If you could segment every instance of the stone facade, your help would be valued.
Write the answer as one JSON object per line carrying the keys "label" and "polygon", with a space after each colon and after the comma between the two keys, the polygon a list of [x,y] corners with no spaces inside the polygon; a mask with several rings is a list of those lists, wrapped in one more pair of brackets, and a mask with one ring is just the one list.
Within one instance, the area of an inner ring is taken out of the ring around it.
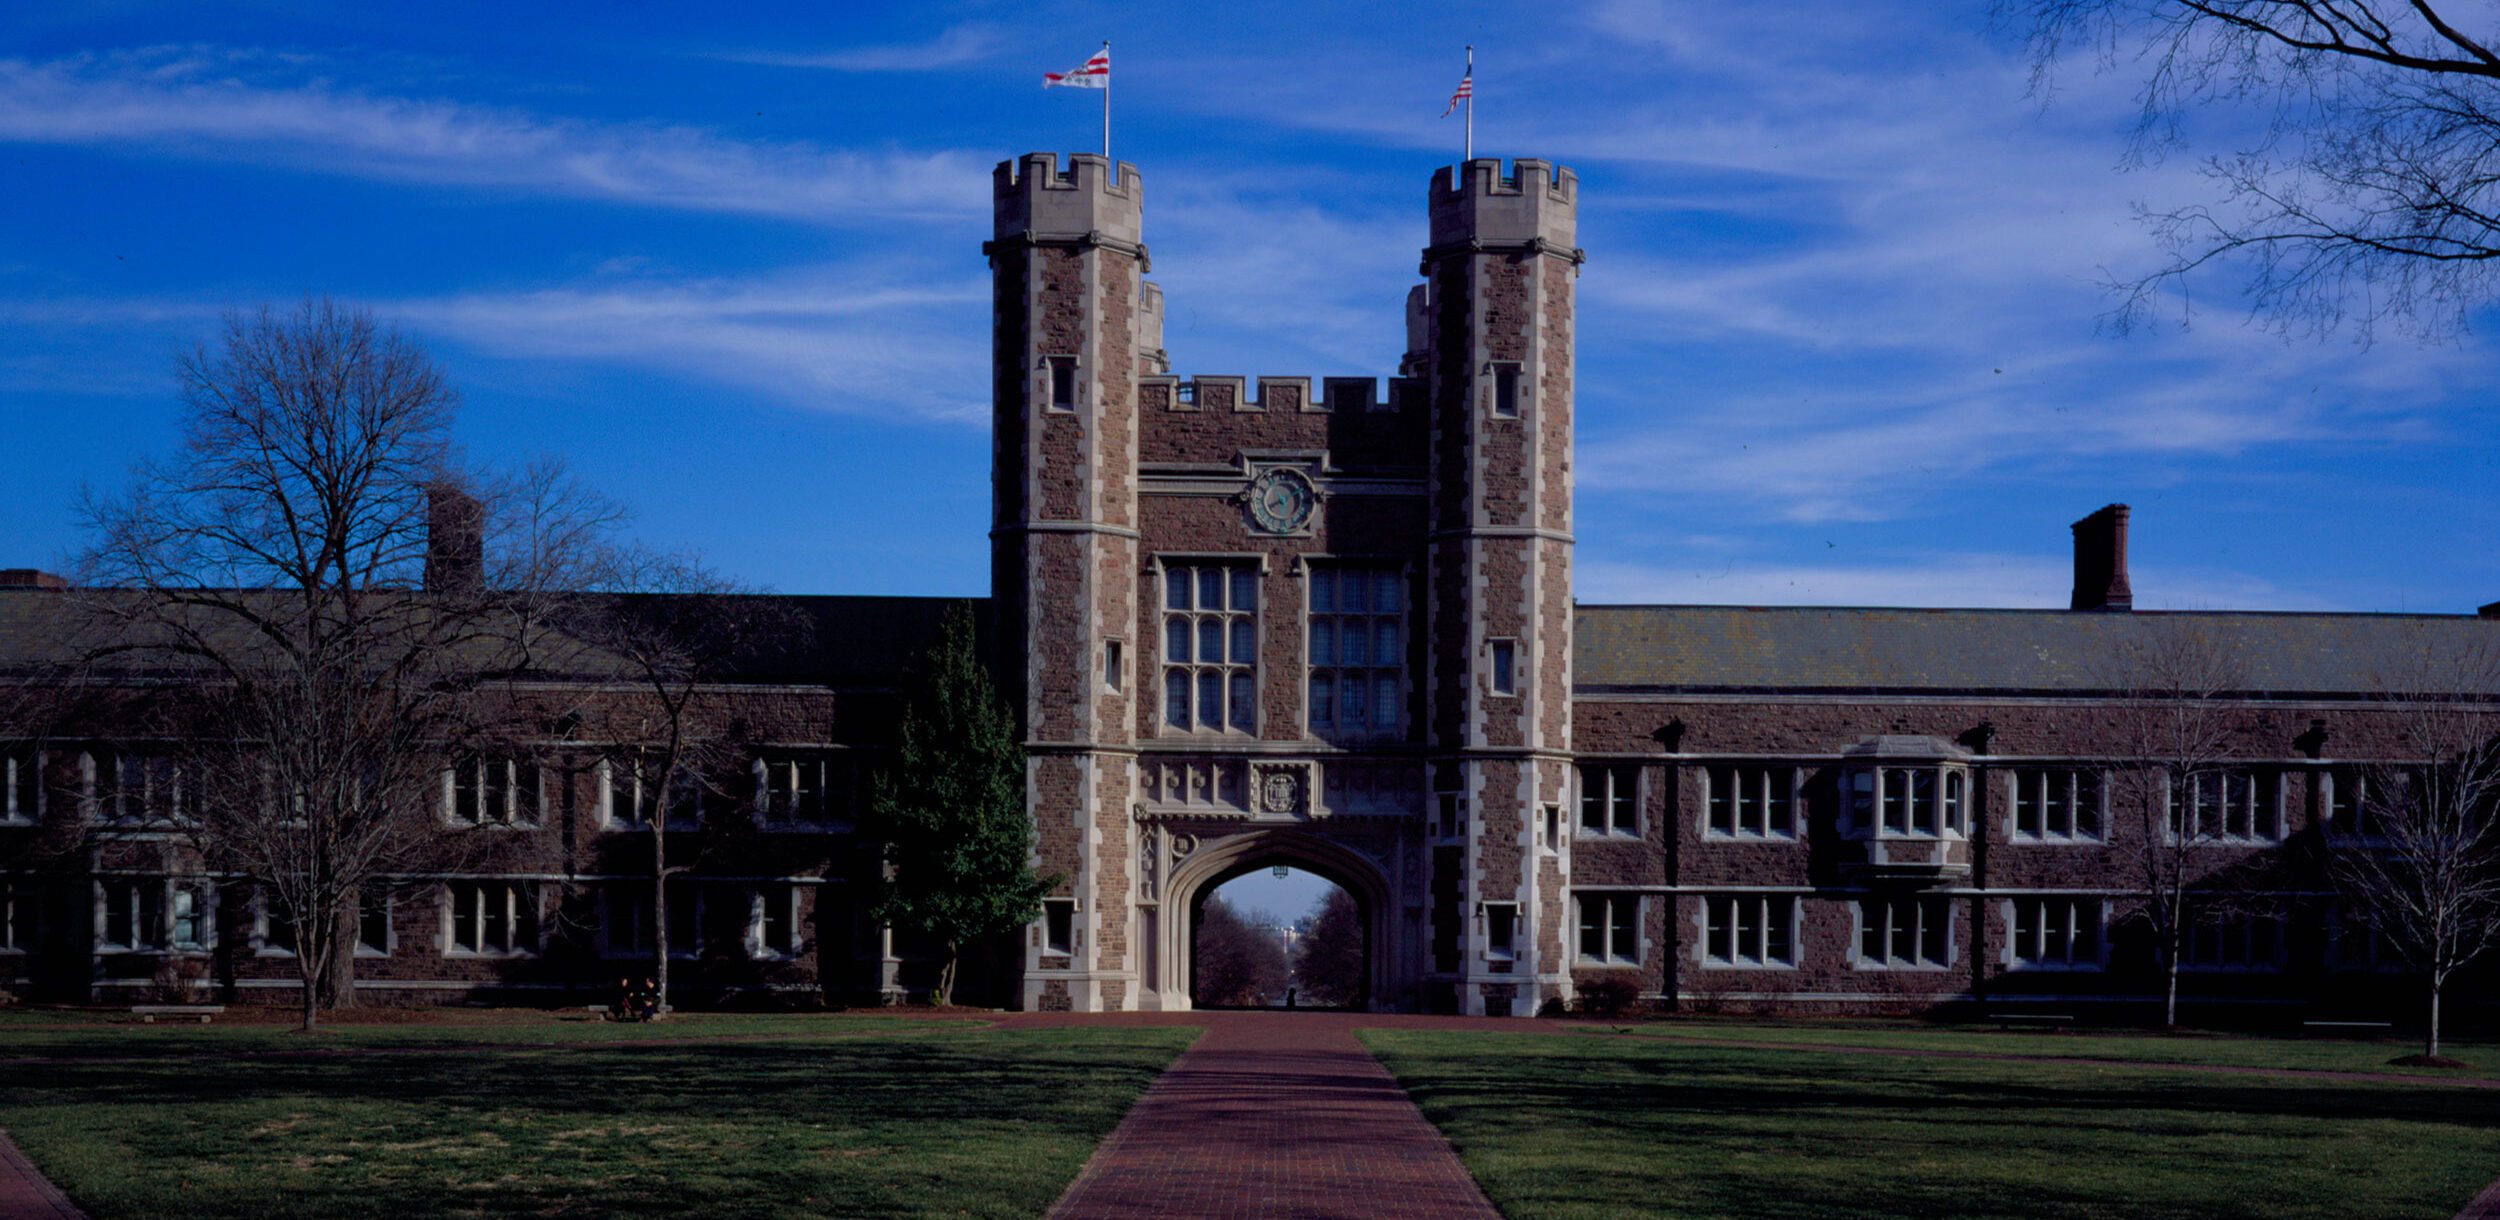
{"label": "stone facade", "polygon": [[[2411,984],[2333,902],[2319,862],[2358,817],[2353,792],[2408,749],[2382,683],[2407,657],[2500,647],[2500,606],[2477,616],[2133,613],[2124,505],[2080,520],[2070,611],[1935,611],[1579,606],[1572,593],[1576,176],[1539,160],[1476,160],[1436,173],[1396,377],[1174,375],[1167,361],[1135,167],[1035,153],[998,166],[989,257],[994,286],[993,596],[978,604],[1001,683],[1025,727],[1036,867],[1058,879],[1036,924],[967,962],[967,995],[1039,1010],[1174,1010],[1190,1006],[1192,932],[1205,896],[1231,877],[1281,864],[1321,873],[1355,897],[1366,927],[1370,1008],[1526,1015],[1601,989],[1680,1007],[1871,1013],[1974,1003],[2118,1011],[2159,991],[2139,869],[2170,815],[2130,783],[2160,773],[2137,741],[2130,657],[2190,637],[2238,658],[2235,682],[2210,696],[2229,724],[2200,796],[2223,827],[2192,864],[2220,901],[2190,939],[2187,999],[2249,1013],[2375,1012]],[[752,766],[717,785],[728,806],[671,841],[695,905],[679,987],[699,1002],[895,1000],[927,989],[935,962],[859,911],[874,853],[852,833],[859,778],[887,742],[901,666],[933,637],[944,599],[800,598],[816,637],[807,656],[735,675],[705,693],[707,714]],[[127,701],[0,736],[0,988],[67,999],[288,993],[293,973],[242,882],[202,876],[175,833],[105,818],[121,759],[149,753]],[[633,889],[649,890],[649,846],[584,751],[576,737],[521,744],[530,808],[442,873],[394,878],[357,985],[386,999],[579,998],[632,967]],[[0,576],[0,664],[36,672],[58,580]],[[817,792],[806,819],[768,816],[784,792]],[[445,818],[464,807],[447,773]]]}

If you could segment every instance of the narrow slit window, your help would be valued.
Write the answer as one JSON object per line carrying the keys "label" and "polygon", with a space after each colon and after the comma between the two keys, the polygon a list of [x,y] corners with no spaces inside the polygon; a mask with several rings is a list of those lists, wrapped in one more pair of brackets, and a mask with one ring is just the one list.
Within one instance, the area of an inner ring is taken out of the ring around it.
{"label": "narrow slit window", "polygon": [[1500,418],[1518,418],[1519,412],[1520,367],[1515,363],[1501,362],[1492,367],[1492,414]]}
{"label": "narrow slit window", "polygon": [[1050,407],[1056,410],[1073,411],[1077,405],[1077,367],[1075,358],[1070,356],[1053,356],[1048,358],[1050,381]]}

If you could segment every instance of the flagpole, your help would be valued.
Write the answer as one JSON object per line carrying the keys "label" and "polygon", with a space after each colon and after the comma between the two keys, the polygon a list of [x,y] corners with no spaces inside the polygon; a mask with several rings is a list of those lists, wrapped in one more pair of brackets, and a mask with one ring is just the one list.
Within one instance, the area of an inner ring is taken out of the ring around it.
{"label": "flagpole", "polygon": [[[1473,92],[1471,87],[1466,101],[1465,130],[1465,160],[1472,161],[1472,139],[1473,127],[1472,120]],[[1466,48],[1466,70],[1463,79],[1472,82],[1472,44]]]}
{"label": "flagpole", "polygon": [[[1107,71],[1103,80],[1103,153],[1106,163],[1109,163],[1108,173],[1114,181],[1117,176],[1116,163],[1110,163],[1111,82]],[[1111,43],[1106,40],[1103,44],[1104,52],[1107,58]]]}

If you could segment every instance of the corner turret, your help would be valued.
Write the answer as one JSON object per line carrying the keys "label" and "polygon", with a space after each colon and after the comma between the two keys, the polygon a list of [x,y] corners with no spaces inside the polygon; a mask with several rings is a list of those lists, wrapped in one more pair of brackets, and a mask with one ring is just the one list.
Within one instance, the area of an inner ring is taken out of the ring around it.
{"label": "corner turret", "polygon": [[1480,243],[1480,248],[1533,246],[1538,253],[1567,253],[1579,262],[1576,239],[1577,174],[1539,159],[1516,159],[1511,174],[1503,176],[1499,159],[1475,159],[1456,167],[1456,183],[1450,166],[1441,168],[1433,176],[1429,198],[1431,254],[1445,248]]}

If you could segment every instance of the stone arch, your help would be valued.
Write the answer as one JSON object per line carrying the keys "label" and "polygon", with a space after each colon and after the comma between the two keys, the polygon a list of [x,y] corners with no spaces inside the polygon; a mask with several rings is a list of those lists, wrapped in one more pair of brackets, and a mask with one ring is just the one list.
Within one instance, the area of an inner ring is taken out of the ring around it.
{"label": "stone arch", "polygon": [[1204,898],[1227,881],[1258,870],[1284,864],[1314,873],[1344,889],[1356,902],[1365,932],[1365,994],[1359,1006],[1375,1011],[1387,1010],[1398,994],[1393,966],[1395,892],[1381,865],[1369,857],[1323,835],[1291,827],[1255,830],[1218,837],[1209,835],[1189,857],[1175,866],[1167,891],[1167,909],[1186,917],[1166,920],[1154,950],[1172,967],[1167,976],[1174,982],[1166,1007],[1188,1007],[1194,979],[1195,928]]}

